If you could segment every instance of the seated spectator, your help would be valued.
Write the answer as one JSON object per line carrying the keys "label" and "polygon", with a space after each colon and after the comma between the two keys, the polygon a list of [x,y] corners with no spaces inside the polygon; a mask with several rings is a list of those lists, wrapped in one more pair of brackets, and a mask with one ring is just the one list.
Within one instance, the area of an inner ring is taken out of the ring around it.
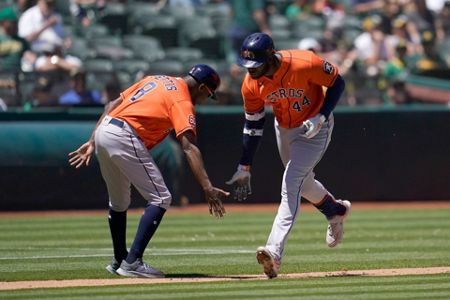
{"label": "seated spectator", "polygon": [[30,63],[34,61],[36,56],[29,50],[30,48],[29,43],[24,39],[17,35],[17,14],[13,7],[5,7],[0,12],[0,71],[14,72],[15,73],[21,70],[21,63],[22,57],[29,60]]}
{"label": "seated spectator", "polygon": [[37,78],[33,91],[33,98],[31,104],[32,107],[39,107],[54,106],[58,105],[57,100],[52,92],[53,88],[53,84],[51,80],[45,76],[41,76]]}
{"label": "seated spectator", "polygon": [[19,13],[20,14],[21,14],[27,10],[35,5],[36,5],[37,0],[17,0],[16,3]]}
{"label": "seated spectator", "polygon": [[308,37],[300,40],[298,45],[298,49],[311,51],[317,54],[319,54],[322,50],[322,46],[316,39]]}
{"label": "seated spectator", "polygon": [[286,9],[285,14],[286,17],[292,20],[306,16],[310,15],[312,10],[311,5],[308,0],[296,0],[289,4]]}
{"label": "seated spectator", "polygon": [[412,71],[415,73],[421,73],[433,70],[440,69],[444,69],[449,67],[446,62],[444,58],[439,55],[436,48],[436,42],[434,34],[430,31],[424,31],[422,34],[422,41],[423,53],[418,59]]}
{"label": "seated spectator", "polygon": [[408,95],[405,88],[405,79],[409,72],[408,64],[408,60],[407,53],[408,53],[406,41],[399,41],[396,47],[395,57],[388,61],[384,69],[383,74],[383,84],[386,88],[386,93],[387,99],[386,99],[389,104],[404,104],[408,102]]}
{"label": "seated spectator", "polygon": [[78,69],[82,67],[82,61],[78,58],[74,56],[70,55],[64,53],[62,46],[52,44],[48,44],[42,47],[42,55],[38,57],[35,63],[35,71],[39,72],[56,71],[65,71],[69,73]]}
{"label": "seated spectator", "polygon": [[450,1],[446,1],[442,9],[437,15],[436,19],[436,23],[437,37],[439,41],[450,40]]}
{"label": "seated spectator", "polygon": [[86,72],[82,70],[76,70],[71,73],[71,82],[70,80],[71,89],[61,96],[59,98],[59,105],[84,105],[89,106],[102,105],[101,97],[101,92],[96,90],[91,90],[87,88]]}
{"label": "seated spectator", "polygon": [[98,13],[105,8],[106,4],[106,0],[70,0],[70,9],[72,16],[75,16],[76,24],[86,28],[90,26],[94,23]]}
{"label": "seated spectator", "polygon": [[19,35],[31,43],[31,47],[32,51],[39,53],[49,45],[62,45],[68,41],[64,39],[63,23],[62,22],[61,16],[54,11],[55,0],[38,0],[37,4],[24,12],[19,19],[19,25],[18,27]]}

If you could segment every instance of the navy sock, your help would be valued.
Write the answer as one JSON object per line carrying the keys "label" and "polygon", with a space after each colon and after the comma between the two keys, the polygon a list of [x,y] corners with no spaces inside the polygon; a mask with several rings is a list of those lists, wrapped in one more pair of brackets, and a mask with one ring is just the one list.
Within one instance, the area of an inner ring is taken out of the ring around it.
{"label": "navy sock", "polygon": [[322,212],[326,217],[329,220],[335,216],[338,215],[344,215],[346,211],[346,207],[343,205],[335,201],[333,197],[329,195],[326,195],[322,201],[318,204],[314,204],[318,210]]}
{"label": "navy sock", "polygon": [[142,258],[144,252],[150,240],[156,231],[166,211],[166,209],[153,205],[149,205],[145,210],[140,220],[135,239],[130,249],[130,251],[126,259],[127,262],[131,264],[138,258]]}
{"label": "navy sock", "polygon": [[112,239],[115,259],[120,263],[124,259],[127,257],[128,253],[126,246],[126,238],[127,216],[127,211],[122,212],[118,212],[111,209],[109,209],[109,215],[108,220]]}

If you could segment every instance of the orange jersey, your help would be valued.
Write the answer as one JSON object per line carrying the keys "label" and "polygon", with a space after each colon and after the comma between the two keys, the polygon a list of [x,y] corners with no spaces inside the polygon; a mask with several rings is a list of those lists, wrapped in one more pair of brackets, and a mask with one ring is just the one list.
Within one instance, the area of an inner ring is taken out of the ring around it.
{"label": "orange jersey", "polygon": [[284,50],[276,52],[281,56],[281,65],[274,75],[272,79],[264,76],[258,79],[253,79],[247,74],[243,82],[241,90],[244,101],[244,108],[247,113],[255,113],[261,111],[265,105],[272,105],[275,116],[280,126],[284,128],[292,128],[300,126],[305,120],[317,114],[322,106],[324,99],[324,95],[323,86],[328,87],[332,86],[338,74],[337,68],[312,52],[301,50]]}
{"label": "orange jersey", "polygon": [[183,79],[179,78],[161,75],[148,76],[133,85],[121,93],[122,103],[108,114],[112,117],[126,121],[129,125],[133,127],[148,149],[159,143],[169,134],[172,129],[175,130],[177,137],[182,133],[188,130],[192,130],[196,135],[196,125],[194,108],[187,85]]}

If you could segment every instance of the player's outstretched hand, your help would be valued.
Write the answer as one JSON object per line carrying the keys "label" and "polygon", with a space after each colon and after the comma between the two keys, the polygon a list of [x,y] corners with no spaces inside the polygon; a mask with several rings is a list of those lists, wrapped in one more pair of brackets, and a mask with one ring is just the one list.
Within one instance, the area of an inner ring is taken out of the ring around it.
{"label": "player's outstretched hand", "polygon": [[251,174],[248,166],[239,165],[237,171],[235,172],[230,180],[225,183],[229,185],[233,185],[234,199],[240,202],[246,200],[251,193]]}
{"label": "player's outstretched hand", "polygon": [[81,146],[75,151],[69,153],[69,162],[71,166],[73,166],[78,169],[80,167],[84,164],[88,167],[90,160],[95,148],[94,142],[92,141],[88,141]]}
{"label": "player's outstretched hand", "polygon": [[300,135],[310,139],[317,135],[326,119],[323,115],[319,113],[315,116],[303,122],[303,123],[300,127]]}
{"label": "player's outstretched hand", "polygon": [[213,215],[218,218],[222,218],[226,212],[222,202],[222,198],[229,197],[230,193],[215,187],[211,187],[211,188],[204,190],[205,194],[205,197],[208,203],[209,209],[210,214]]}

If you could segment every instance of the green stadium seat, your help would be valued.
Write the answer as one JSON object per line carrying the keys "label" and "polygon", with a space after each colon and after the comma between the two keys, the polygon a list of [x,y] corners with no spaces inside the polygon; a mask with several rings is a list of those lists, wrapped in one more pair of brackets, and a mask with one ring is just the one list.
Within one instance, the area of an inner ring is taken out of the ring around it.
{"label": "green stadium seat", "polygon": [[278,14],[272,14],[274,15],[270,15],[268,19],[269,27],[271,30],[284,29],[289,29],[290,25],[290,21],[289,20],[286,16]]}
{"label": "green stadium seat", "polygon": [[78,57],[83,60],[94,56],[94,54],[93,50],[89,47],[87,42],[85,39],[77,37],[73,37],[72,40],[71,47],[67,49],[67,53]]}
{"label": "green stadium seat", "polygon": [[145,23],[140,25],[140,31],[142,35],[149,36],[156,38],[164,48],[178,46],[178,39],[179,31],[178,24],[176,18],[170,15],[157,15],[148,20]]}
{"label": "green stadium seat", "polygon": [[108,59],[100,58],[92,58],[88,59],[83,62],[83,66],[86,70],[89,73],[110,72],[114,71],[114,67],[112,61]]}
{"label": "green stadium seat", "polygon": [[198,60],[202,58],[203,58],[203,54],[201,50],[201,49],[196,48],[178,47],[173,47],[166,49],[165,54],[166,52],[166,59],[171,59],[178,60],[184,62],[188,62],[194,60]]}
{"label": "green stadium seat", "polygon": [[128,12],[126,8],[125,4],[116,2],[109,1],[98,17],[98,22],[105,25],[109,28],[109,31],[115,34],[124,34],[128,33]]}
{"label": "green stadium seat", "polygon": [[138,72],[147,72],[150,66],[150,63],[139,59],[126,59],[122,60],[119,60],[114,62],[114,68],[116,71],[125,72],[127,73],[133,77],[135,77]]}
{"label": "green stadium seat", "polygon": [[149,36],[135,35],[125,35],[123,38],[123,42],[124,46],[130,48],[133,52],[135,57],[150,62],[162,59],[165,57],[165,54],[158,39]]}
{"label": "green stadium seat", "polygon": [[182,76],[186,74],[188,70],[186,70],[183,63],[179,61],[173,60],[159,60],[161,61],[156,61],[151,63],[149,68],[147,72],[147,74],[152,75],[163,75],[178,76]]}

